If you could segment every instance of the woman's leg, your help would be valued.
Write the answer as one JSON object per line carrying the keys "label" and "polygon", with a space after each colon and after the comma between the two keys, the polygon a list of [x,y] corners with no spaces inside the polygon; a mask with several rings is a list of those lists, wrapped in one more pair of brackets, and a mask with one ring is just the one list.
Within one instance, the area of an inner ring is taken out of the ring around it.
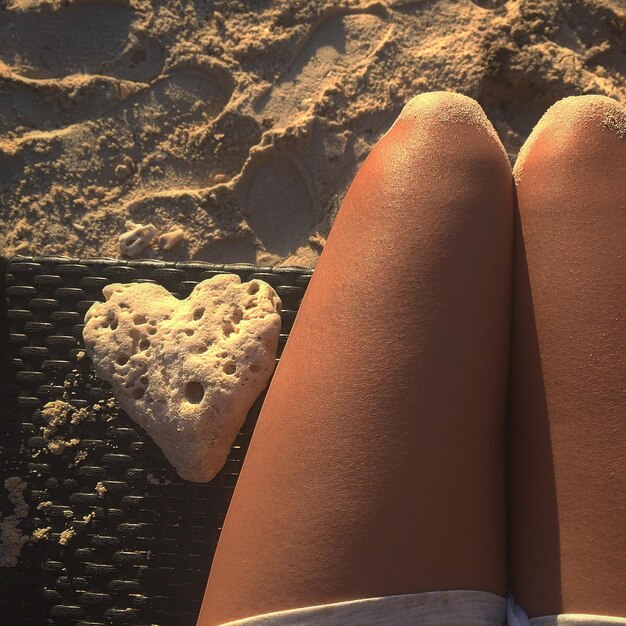
{"label": "woman's leg", "polygon": [[549,109],[526,142],[515,166],[520,223],[516,235],[516,253],[510,410],[509,483],[510,578],[515,599],[532,616],[575,612],[626,616],[626,475],[623,468],[626,455],[626,326],[624,314],[626,299],[626,112],[617,102],[599,95],[566,98]]}
{"label": "woman's leg", "polygon": [[437,590],[470,589],[505,594],[504,422],[508,359],[512,251],[513,185],[509,162],[495,133],[477,102],[459,94],[435,93],[415,97],[361,167],[345,199],[313,277],[261,413],[223,529],[207,587],[199,624],[206,626],[266,612],[367,597]]}

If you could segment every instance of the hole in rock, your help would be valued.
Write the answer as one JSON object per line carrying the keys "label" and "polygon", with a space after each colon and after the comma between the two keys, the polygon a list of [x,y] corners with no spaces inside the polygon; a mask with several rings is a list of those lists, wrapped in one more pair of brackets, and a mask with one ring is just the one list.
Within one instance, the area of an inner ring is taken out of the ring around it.
{"label": "hole in rock", "polygon": [[157,330],[156,327],[152,326],[149,326],[147,330],[147,331],[149,335],[152,335],[156,334]]}
{"label": "hole in rock", "polygon": [[204,388],[201,383],[194,381],[190,381],[185,387],[184,394],[187,401],[192,404],[199,404],[202,400],[204,396]]}
{"label": "hole in rock", "polygon": [[142,350],[147,350],[150,346],[150,342],[149,340],[144,338],[139,342],[139,348]]}
{"label": "hole in rock", "polygon": [[142,314],[135,314],[133,318],[133,320],[134,324],[138,325],[145,324],[147,320],[146,321],[146,317]]}
{"label": "hole in rock", "polygon": [[118,324],[117,318],[116,317],[112,317],[114,318],[110,321],[110,326],[111,330],[115,330],[117,328]]}
{"label": "hole in rock", "polygon": [[196,308],[194,311],[194,319],[197,320],[201,319],[203,317],[205,310],[203,307],[199,307],[201,308]]}
{"label": "hole in rock", "polygon": [[116,363],[121,366],[125,365],[128,361],[129,360],[129,356],[124,353],[120,353],[122,354],[119,354],[116,360]]}
{"label": "hole in rock", "polygon": [[230,320],[224,320],[222,324],[222,326],[223,332],[226,337],[230,336],[235,330],[235,326],[233,324]]}
{"label": "hole in rock", "polygon": [[253,363],[250,367],[250,371],[254,373],[256,373],[260,372],[261,368],[259,364],[257,363]]}
{"label": "hole in rock", "polygon": [[132,394],[133,398],[137,399],[141,399],[142,398],[144,394],[144,390],[139,388],[137,388],[133,390]]}
{"label": "hole in rock", "polygon": [[189,336],[193,336],[194,334],[194,330],[192,329],[186,329],[185,332],[186,335]]}
{"label": "hole in rock", "polygon": [[247,290],[247,293],[253,295],[251,294],[256,294],[259,290],[259,284],[255,282],[251,282]]}
{"label": "hole in rock", "polygon": [[230,375],[234,374],[236,370],[236,366],[234,362],[233,361],[229,361],[223,364],[223,370],[226,374]]}
{"label": "hole in rock", "polygon": [[242,320],[243,316],[243,311],[240,307],[235,307],[233,311],[232,317],[233,323],[237,324]]}

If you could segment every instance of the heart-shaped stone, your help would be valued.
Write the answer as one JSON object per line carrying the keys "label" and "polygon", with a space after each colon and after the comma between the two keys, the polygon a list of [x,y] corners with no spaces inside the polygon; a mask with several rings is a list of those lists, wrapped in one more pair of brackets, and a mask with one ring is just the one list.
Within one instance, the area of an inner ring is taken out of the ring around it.
{"label": "heart-shaped stone", "polygon": [[182,478],[196,482],[210,481],[225,464],[231,447],[253,403],[267,384],[274,368],[281,323],[281,300],[271,286],[259,280],[242,283],[237,275],[223,274],[199,283],[187,299],[179,300],[161,286],[149,283],[111,284],[102,290],[107,301],[95,303],[86,314],[83,336],[97,375],[111,384],[117,400],[135,422],[144,428],[161,449]]}

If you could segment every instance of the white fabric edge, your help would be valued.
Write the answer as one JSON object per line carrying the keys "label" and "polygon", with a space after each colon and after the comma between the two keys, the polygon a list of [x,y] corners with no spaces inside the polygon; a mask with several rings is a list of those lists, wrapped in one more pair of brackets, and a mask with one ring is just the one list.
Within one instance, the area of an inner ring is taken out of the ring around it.
{"label": "white fabric edge", "polygon": [[584,614],[562,614],[558,615],[531,618],[529,621],[530,626],[599,626],[626,625],[626,618],[615,617]]}
{"label": "white fabric edge", "polygon": [[516,604],[510,594],[505,598],[488,592],[467,590],[452,590],[356,599],[348,601],[303,607],[262,614],[224,623],[219,626],[328,626],[332,625],[351,626],[399,626],[411,624],[427,626],[511,626],[626,626],[626,618],[581,614],[566,614],[528,618],[523,608]]}
{"label": "white fabric edge", "polygon": [[220,626],[328,626],[335,623],[344,626],[399,626],[403,624],[417,624],[424,626],[499,626],[505,623],[506,598],[488,592],[465,590],[452,590],[367,598],[286,610],[253,616],[225,623]]}
{"label": "white fabric edge", "polygon": [[522,607],[516,604],[510,591],[507,598],[507,626],[599,626],[626,625],[626,618],[585,614],[563,614],[547,616],[543,616],[529,619]]}

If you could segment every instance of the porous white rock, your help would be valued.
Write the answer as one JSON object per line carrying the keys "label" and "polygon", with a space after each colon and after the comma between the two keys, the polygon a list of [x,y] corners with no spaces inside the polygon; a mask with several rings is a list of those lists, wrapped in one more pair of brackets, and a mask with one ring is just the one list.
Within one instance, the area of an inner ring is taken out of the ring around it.
{"label": "porous white rock", "polygon": [[198,284],[187,299],[179,300],[161,286],[149,283],[112,284],[102,290],[107,301],[95,304],[86,312],[83,336],[97,375],[111,384],[117,400],[133,420],[145,429],[161,449],[182,478],[196,482],[210,481],[224,465],[233,442],[244,422],[249,409],[267,384],[274,368],[281,323],[281,300],[271,286],[259,280],[242,283],[237,275],[221,274]]}
{"label": "porous white rock", "polygon": [[142,253],[144,249],[152,243],[157,234],[157,230],[155,226],[151,224],[144,225],[138,224],[119,237],[120,252],[123,256],[134,257]]}

